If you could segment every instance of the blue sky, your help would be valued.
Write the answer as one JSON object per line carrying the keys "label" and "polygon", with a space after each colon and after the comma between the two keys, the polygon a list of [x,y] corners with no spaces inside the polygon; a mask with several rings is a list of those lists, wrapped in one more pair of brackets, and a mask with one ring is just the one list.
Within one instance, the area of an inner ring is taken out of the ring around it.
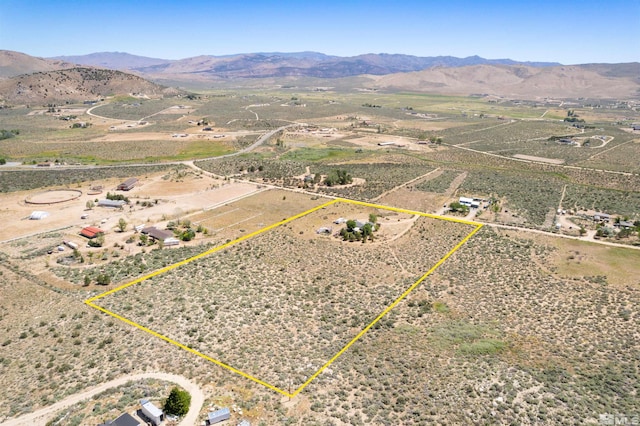
{"label": "blue sky", "polygon": [[177,59],[201,55],[221,55],[238,53],[315,51],[333,55],[348,56],[366,53],[398,53],[422,56],[451,55],[461,57],[476,55],[491,59],[504,58],[525,61],[553,61],[569,64],[599,62],[640,62],[640,0],[526,1],[423,1],[329,0],[323,2],[246,0],[237,2],[210,0],[158,1],[138,0],[0,0],[0,49],[14,50],[41,57],[84,54],[106,51],[117,51],[158,58]]}

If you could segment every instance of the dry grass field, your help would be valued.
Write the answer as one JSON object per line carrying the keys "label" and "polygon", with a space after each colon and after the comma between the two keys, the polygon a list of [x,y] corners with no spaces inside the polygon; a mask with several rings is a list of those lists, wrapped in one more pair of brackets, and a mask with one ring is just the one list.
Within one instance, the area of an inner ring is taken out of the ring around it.
{"label": "dry grass field", "polygon": [[[281,389],[298,389],[304,382],[471,231],[473,227],[432,219],[412,219],[410,215],[373,209],[355,208],[351,205],[334,204],[161,275],[98,299],[96,304]],[[334,236],[316,234],[318,227],[331,227],[333,220],[342,217],[361,219],[381,213],[381,227],[372,243],[350,243]],[[153,300],[172,301],[173,309],[167,309],[167,303],[157,304]]]}

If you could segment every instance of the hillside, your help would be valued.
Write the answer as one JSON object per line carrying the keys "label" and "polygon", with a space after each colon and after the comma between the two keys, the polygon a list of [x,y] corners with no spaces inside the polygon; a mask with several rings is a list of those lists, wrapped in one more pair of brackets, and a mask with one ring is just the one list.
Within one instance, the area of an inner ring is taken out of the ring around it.
{"label": "hillside", "polygon": [[58,102],[76,102],[86,100],[91,100],[101,97],[118,94],[137,94],[150,97],[158,97],[178,93],[175,89],[167,88],[148,81],[140,77],[118,71],[92,68],[77,67],[64,70],[34,73],[17,76],[0,82],[0,100],[6,103],[21,104]]}
{"label": "hillside", "polygon": [[547,67],[543,68],[519,65],[515,66],[497,65],[479,65],[456,68],[446,68],[440,67],[417,72],[395,74],[383,76],[370,76],[372,83],[368,86],[372,88],[464,95],[478,93],[530,99],[547,97],[564,98],[640,98],[640,81],[638,71],[640,64],[599,64]]}
{"label": "hillside", "polygon": [[45,59],[31,56],[23,53],[5,50],[0,50],[0,78],[8,78],[27,73],[52,71],[62,69],[73,67],[73,64],[63,60]]}

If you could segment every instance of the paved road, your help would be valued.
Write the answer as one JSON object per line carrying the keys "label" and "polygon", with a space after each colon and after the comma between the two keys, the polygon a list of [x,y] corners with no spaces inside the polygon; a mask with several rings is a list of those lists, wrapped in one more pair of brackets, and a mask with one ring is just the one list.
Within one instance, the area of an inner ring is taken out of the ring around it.
{"label": "paved road", "polygon": [[179,424],[181,426],[192,426],[198,424],[198,417],[204,403],[205,398],[203,393],[199,386],[185,377],[167,373],[161,373],[144,373],[126,376],[107,382],[95,387],[69,397],[52,405],[39,410],[14,419],[9,420],[1,424],[1,426],[29,426],[43,424],[61,410],[68,408],[77,403],[90,398],[110,388],[121,386],[129,382],[149,378],[162,380],[172,382],[178,384],[191,394],[191,405],[188,413]]}

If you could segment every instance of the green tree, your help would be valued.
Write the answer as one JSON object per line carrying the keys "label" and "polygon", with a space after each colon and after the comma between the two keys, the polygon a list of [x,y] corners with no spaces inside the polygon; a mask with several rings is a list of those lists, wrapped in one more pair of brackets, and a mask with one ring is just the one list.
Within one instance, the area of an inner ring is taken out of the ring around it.
{"label": "green tree", "polygon": [[455,213],[457,212],[461,212],[465,214],[469,212],[469,207],[462,204],[458,202],[454,202],[449,205],[451,211]]}
{"label": "green tree", "polygon": [[95,205],[94,201],[90,200],[89,199],[86,203],[86,208],[90,210],[94,208],[95,206]]}
{"label": "green tree", "polygon": [[186,391],[182,390],[175,386],[171,391],[164,404],[164,410],[166,414],[179,416],[183,416],[187,414],[189,410],[191,399],[191,395]]}
{"label": "green tree", "polygon": [[191,241],[194,237],[195,239],[195,233],[193,229],[189,228],[188,228],[180,234],[180,239],[183,241]]}
{"label": "green tree", "polygon": [[120,232],[124,232],[126,230],[127,224],[126,220],[124,218],[120,218],[118,222],[118,228]]}
{"label": "green tree", "polygon": [[104,235],[103,234],[99,234],[96,238],[91,239],[88,243],[89,246],[94,247],[102,247],[105,241]]}

